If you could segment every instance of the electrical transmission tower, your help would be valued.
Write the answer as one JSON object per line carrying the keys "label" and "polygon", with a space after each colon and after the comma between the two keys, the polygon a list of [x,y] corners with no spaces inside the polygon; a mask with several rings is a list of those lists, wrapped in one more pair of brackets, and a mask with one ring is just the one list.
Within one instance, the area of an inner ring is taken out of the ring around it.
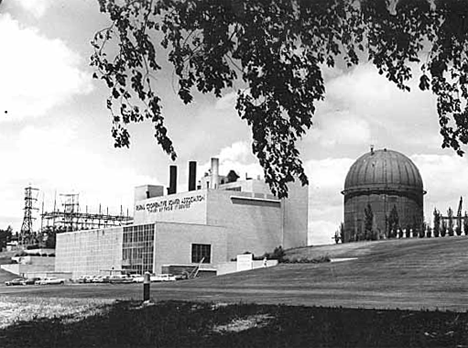
{"label": "electrical transmission tower", "polygon": [[20,241],[22,245],[29,243],[33,234],[33,220],[35,219],[32,215],[33,210],[38,210],[38,208],[34,207],[34,204],[37,200],[37,194],[39,190],[30,186],[25,188],[25,198],[24,217],[20,233]]}

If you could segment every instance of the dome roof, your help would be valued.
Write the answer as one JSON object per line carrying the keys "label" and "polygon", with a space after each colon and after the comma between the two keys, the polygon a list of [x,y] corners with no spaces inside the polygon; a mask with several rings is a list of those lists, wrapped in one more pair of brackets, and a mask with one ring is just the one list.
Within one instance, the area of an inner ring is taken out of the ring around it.
{"label": "dome roof", "polygon": [[383,149],[369,152],[361,156],[351,167],[346,177],[343,194],[354,192],[374,190],[381,191],[403,191],[420,192],[425,193],[423,190],[423,182],[418,169],[414,163],[407,157],[399,152]]}

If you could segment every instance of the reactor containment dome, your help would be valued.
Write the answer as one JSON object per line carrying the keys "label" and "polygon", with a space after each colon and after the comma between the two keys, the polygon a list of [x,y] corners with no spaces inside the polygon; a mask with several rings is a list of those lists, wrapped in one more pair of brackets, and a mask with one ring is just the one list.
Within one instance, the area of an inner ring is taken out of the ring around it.
{"label": "reactor containment dome", "polygon": [[366,218],[365,210],[370,206],[373,218],[372,222],[374,233],[374,238],[380,239],[387,238],[392,236],[391,228],[395,228],[395,215],[398,228],[419,228],[423,222],[423,197],[425,193],[422,178],[416,165],[407,157],[399,152],[385,149],[381,150],[372,150],[358,158],[350,168],[345,180],[344,190],[341,192],[344,196],[344,211],[343,242],[369,239],[364,237]]}

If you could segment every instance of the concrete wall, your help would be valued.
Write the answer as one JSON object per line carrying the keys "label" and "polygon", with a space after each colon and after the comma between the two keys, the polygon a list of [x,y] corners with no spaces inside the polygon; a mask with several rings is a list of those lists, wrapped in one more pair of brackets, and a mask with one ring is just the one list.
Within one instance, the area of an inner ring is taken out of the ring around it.
{"label": "concrete wall", "polygon": [[118,227],[99,230],[87,230],[57,234],[57,241],[55,263],[55,271],[60,272],[73,272],[73,279],[83,275],[91,275],[106,274],[105,271],[113,269],[120,270],[122,265],[122,247],[123,227]]}
{"label": "concrete wall", "polygon": [[[239,271],[238,269],[237,262],[233,261],[234,262],[229,262],[217,265],[216,267],[217,271],[217,275],[221,275],[225,274],[234,273]],[[268,260],[266,266],[265,266],[263,261],[261,260],[254,260],[253,259],[252,264],[250,269],[255,269],[267,267],[272,267],[277,265],[279,261],[275,260]]]}
{"label": "concrete wall", "polygon": [[302,186],[300,182],[296,182],[288,184],[288,198],[282,200],[283,212],[283,241],[281,244],[283,248],[288,249],[290,248],[306,246],[308,241],[308,186]]}
{"label": "concrete wall", "polygon": [[154,273],[162,273],[162,266],[165,265],[175,264],[192,265],[191,253],[192,249],[192,244],[211,244],[211,263],[203,263],[203,268],[211,268],[216,264],[227,261],[227,230],[223,227],[206,225],[171,223],[156,223],[155,228]]}
{"label": "concrete wall", "polygon": [[390,195],[384,194],[361,194],[345,199],[344,214],[345,242],[351,240],[354,233],[360,229],[364,231],[365,216],[364,211],[368,204],[370,204],[374,215],[375,226],[382,236],[386,231],[386,219],[395,205],[399,218],[399,224],[403,230],[408,226],[412,226],[415,221],[419,226],[423,221],[423,210],[422,199],[415,197],[394,194]]}
{"label": "concrete wall", "polygon": [[48,264],[43,263],[41,264],[11,264],[1,265],[1,268],[6,271],[19,276],[27,278],[36,277],[46,277],[50,272],[54,272],[55,266],[53,258]]}
{"label": "concrete wall", "polygon": [[134,219],[134,224],[144,224],[158,222],[174,222],[183,223],[206,224],[207,220],[206,200],[207,190],[200,190],[174,194],[135,202]]}
{"label": "concrete wall", "polygon": [[254,198],[252,193],[247,193],[231,191],[211,190],[208,193],[207,207],[208,223],[209,225],[225,226],[228,230],[228,248],[227,255],[229,260],[237,255],[248,251],[257,255],[262,255],[266,252],[271,252],[276,247],[282,244],[282,225],[281,202],[277,200]]}

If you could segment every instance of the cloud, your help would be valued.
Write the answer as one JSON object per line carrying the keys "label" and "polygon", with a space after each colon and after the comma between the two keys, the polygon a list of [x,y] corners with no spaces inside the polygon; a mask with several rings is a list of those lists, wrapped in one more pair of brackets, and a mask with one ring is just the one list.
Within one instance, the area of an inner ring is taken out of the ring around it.
{"label": "cloud", "polygon": [[466,179],[468,176],[468,159],[464,157],[460,157],[454,154],[450,155],[420,154],[410,156],[417,166],[423,179],[424,189],[428,192],[425,196],[425,219],[432,224],[432,213],[434,208],[438,208],[444,215],[449,207],[456,211],[460,196],[463,196],[465,203],[465,211],[468,200],[468,190],[466,187]]}
{"label": "cloud", "polygon": [[[321,145],[328,146],[338,144],[341,137],[345,137],[346,144],[355,145],[369,141],[388,147],[394,147],[398,144],[411,141],[411,145],[426,149],[440,147],[440,140],[437,136],[439,130],[438,117],[436,112],[435,97],[429,92],[421,92],[418,87],[418,79],[416,75],[409,83],[412,92],[405,92],[400,90],[383,76],[379,75],[372,64],[361,64],[353,69],[332,78],[326,83],[326,92],[325,101],[318,105],[316,120],[317,131],[312,129],[311,134],[318,132],[314,140],[319,140]],[[413,71],[417,72],[417,67],[413,65]],[[331,144],[324,139],[332,139]]]}
{"label": "cloud", "polygon": [[251,154],[251,150],[249,145],[247,142],[243,142],[239,141],[234,143],[230,146],[222,148],[219,154],[219,158],[221,162],[232,161],[238,161],[245,162]]}
{"label": "cloud", "polygon": [[37,18],[39,18],[43,16],[51,4],[51,0],[16,0],[16,1],[21,7],[29,12]]}
{"label": "cloud", "polygon": [[1,116],[0,121],[20,120],[25,118],[42,116],[48,113],[52,108],[69,100],[75,95],[86,94],[92,90],[91,78],[88,74],[80,69],[81,59],[79,55],[69,49],[63,41],[57,39],[51,40],[41,35],[36,29],[23,27],[8,14],[0,14],[0,42],[4,48],[0,57],[0,106]]}
{"label": "cloud", "polygon": [[308,245],[315,245],[330,244],[335,243],[333,239],[335,232],[340,226],[330,221],[320,220],[313,220],[309,221],[308,232]]}
{"label": "cloud", "polygon": [[[29,126],[25,128],[13,139],[6,139],[0,138],[0,162],[8,164],[2,174],[2,181],[0,181],[0,191],[4,199],[0,200],[0,209],[3,220],[10,221],[16,224],[12,227],[19,230],[21,226],[19,218],[22,213],[24,203],[23,190],[29,184],[40,189],[38,209],[45,195],[45,211],[52,211],[55,192],[57,192],[57,204],[61,204],[59,193],[80,193],[80,208],[85,212],[85,207],[89,204],[89,212],[97,212],[101,203],[103,211],[109,206],[109,214],[119,214],[121,204],[124,209],[129,208],[132,214],[134,186],[150,183],[159,184],[158,178],[139,174],[137,169],[131,166],[123,166],[119,161],[115,161],[115,157],[109,158],[101,154],[88,151],[77,143],[79,135],[77,126],[68,123],[67,125],[42,126],[41,127]],[[39,218],[39,213],[35,212],[35,217]],[[38,218],[35,228],[39,226]]]}
{"label": "cloud", "polygon": [[[234,170],[239,175],[241,179],[245,179],[246,176],[257,178],[258,176],[263,177],[263,170],[259,164],[257,159],[251,154],[250,145],[246,142],[239,142],[241,141],[233,143],[229,146],[224,147],[220,150],[218,155],[212,156],[219,159],[219,173],[222,175],[227,175],[230,170]],[[211,161],[207,161],[199,166],[201,176],[211,168]]]}
{"label": "cloud", "polygon": [[218,110],[234,109],[236,104],[237,96],[236,92],[232,92],[225,95],[221,98],[216,101],[215,105],[215,109]]}
{"label": "cloud", "polygon": [[348,111],[337,111],[323,114],[318,117],[314,126],[310,134],[310,139],[317,142],[322,146],[327,147],[333,147],[337,145],[352,145],[369,144],[371,137],[371,130],[369,124],[366,120],[355,115]]}

